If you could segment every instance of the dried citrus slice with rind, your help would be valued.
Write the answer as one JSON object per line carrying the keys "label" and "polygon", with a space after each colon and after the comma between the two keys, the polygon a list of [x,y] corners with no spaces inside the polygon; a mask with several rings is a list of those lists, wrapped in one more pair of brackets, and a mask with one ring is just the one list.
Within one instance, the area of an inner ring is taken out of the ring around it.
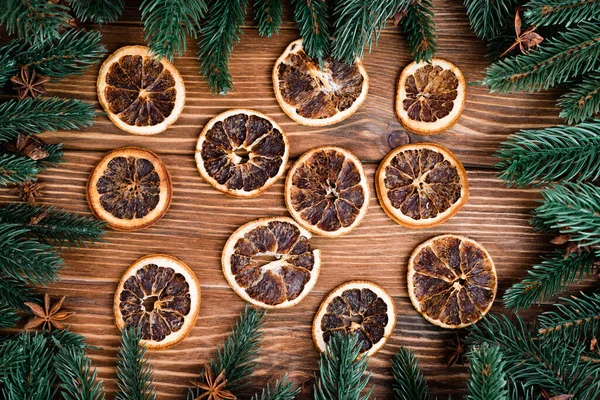
{"label": "dried citrus slice with rind", "polygon": [[395,306],[392,297],[380,286],[372,282],[356,280],[344,283],[332,291],[322,303],[314,319],[312,328],[314,344],[323,353],[331,336],[336,332],[345,333],[353,333],[358,336],[362,354],[372,355],[384,345],[394,329],[396,322]]}
{"label": "dried citrus slice with rind", "polygon": [[312,290],[317,280],[320,269],[320,250],[312,248],[310,242],[311,234],[296,223],[293,219],[286,217],[260,219],[243,225],[234,232],[226,243],[222,255],[222,266],[224,275],[232,289],[242,298],[248,302],[263,308],[286,308],[296,305]]}
{"label": "dried citrus slice with rind", "polygon": [[197,278],[189,267],[179,260],[171,256],[158,254],[145,256],[133,263],[124,274],[117,288],[114,299],[114,310],[116,325],[121,331],[125,328],[140,328],[142,336],[142,343],[151,349],[165,349],[173,346],[188,336],[195,324],[199,312],[200,302],[200,288]]}
{"label": "dried citrus slice with rind", "polygon": [[433,143],[415,143],[401,146],[391,151],[381,163],[376,173],[376,187],[379,200],[382,207],[389,216],[398,223],[409,228],[427,228],[443,223],[456,214],[468,200],[469,194],[468,182],[466,172],[462,164],[454,154],[444,147]]}
{"label": "dried citrus slice with rind", "polygon": [[91,210],[99,218],[107,222],[111,228],[118,230],[139,230],[152,225],[162,218],[170,206],[172,197],[172,183],[170,175],[166,167],[156,154],[148,150],[135,147],[125,147],[110,152],[98,163],[91,173],[87,183],[87,199]]}
{"label": "dried citrus slice with rind", "polygon": [[318,60],[312,59],[305,53],[300,39],[295,41],[290,44],[276,62],[273,71],[273,82],[275,95],[283,111],[292,119],[301,124],[309,126],[322,126],[334,124],[347,118],[356,112],[367,96],[368,88],[368,76],[361,60],[357,59],[354,64],[346,64],[329,57],[325,58],[322,63],[322,69]]}
{"label": "dried citrus slice with rind", "polygon": [[276,122],[265,115],[256,111],[244,109],[234,109],[223,113],[209,121],[201,133],[197,143],[195,159],[200,174],[211,186],[231,196],[247,198],[258,196],[275,183],[278,178],[283,174],[289,155],[289,144],[286,134]]}
{"label": "dried citrus slice with rind", "polygon": [[305,228],[320,235],[332,237],[340,236],[349,232],[358,226],[366,214],[369,200],[369,191],[366,177],[361,163],[356,156],[343,148],[335,147],[318,147],[303,154],[290,169],[286,178],[285,191],[285,199],[288,210],[297,222]]}
{"label": "dried citrus slice with rind", "polygon": [[413,305],[420,314],[431,323],[444,328],[464,328],[480,320],[491,309],[497,290],[497,277],[494,263],[488,252],[476,241],[462,236],[447,234],[432,238],[417,247],[410,258],[408,268],[408,292]]}
{"label": "dried citrus slice with rind", "polygon": [[131,133],[141,135],[150,135],[159,133],[164,131],[178,119],[183,109],[185,101],[185,87],[182,77],[172,63],[163,57],[159,61],[154,57],[149,48],[142,46],[126,46],[119,49],[106,59],[100,69],[97,82],[97,92],[99,101],[111,120],[118,128]]}
{"label": "dried citrus slice with rind", "polygon": [[463,111],[466,98],[466,81],[460,69],[455,65],[445,60],[438,58],[434,58],[429,62],[414,62],[408,65],[402,72],[398,80],[395,109],[397,117],[406,129],[414,133],[422,135],[438,134],[452,127],[458,120]]}

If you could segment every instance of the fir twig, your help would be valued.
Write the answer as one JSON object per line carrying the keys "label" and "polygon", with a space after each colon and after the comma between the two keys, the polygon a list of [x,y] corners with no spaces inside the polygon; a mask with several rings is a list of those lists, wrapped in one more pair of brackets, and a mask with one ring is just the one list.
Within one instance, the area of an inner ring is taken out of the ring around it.
{"label": "fir twig", "polygon": [[12,53],[14,53],[15,49],[19,47],[19,43],[16,41],[12,41],[7,45],[0,46],[0,86],[4,86],[9,80],[17,72],[18,68],[17,62],[12,57]]}
{"label": "fir twig", "polygon": [[69,0],[69,4],[78,19],[84,22],[90,21],[99,24],[114,22],[121,16],[124,6],[124,0]]}
{"label": "fir twig", "polygon": [[258,25],[259,34],[264,37],[270,37],[279,32],[280,27],[282,20],[282,0],[255,0],[254,4],[255,16],[254,18]]}
{"label": "fir twig", "polygon": [[369,372],[364,377],[368,364],[368,357],[360,357],[360,347],[357,335],[352,334],[346,335],[337,333],[331,337],[324,353],[320,355],[319,366],[319,373],[316,378],[316,382],[314,390],[314,400],[321,400],[342,399],[347,400],[365,400],[369,399],[374,388],[373,387],[365,394],[360,396],[368,384],[371,375]]}
{"label": "fir twig", "polygon": [[545,26],[552,25],[565,25],[566,27],[577,24],[583,21],[592,20],[597,20],[600,13],[600,0],[530,0],[526,5],[526,9],[524,16],[529,25]]}
{"label": "fir twig", "polygon": [[0,304],[9,306],[14,309],[23,310],[29,310],[23,303],[28,302],[39,303],[40,301],[31,287],[27,286],[22,280],[7,277],[0,274]]}
{"label": "fir twig", "polygon": [[155,388],[153,384],[153,371],[146,357],[146,347],[140,343],[141,335],[139,329],[126,328],[122,332],[121,345],[117,355],[118,359],[117,364],[117,384],[119,391],[116,396],[116,400],[154,400],[156,397]]}
{"label": "fir twig", "polygon": [[[19,319],[19,316],[12,307],[0,303],[0,328],[7,328],[14,327]],[[2,361],[1,357],[0,361]],[[1,383],[1,378],[0,381]]]}
{"label": "fir twig", "polygon": [[555,304],[556,311],[552,311],[544,312],[539,318],[539,334],[546,339],[561,341],[564,343],[575,343],[586,339],[590,339],[598,334],[600,327],[600,293],[585,294],[583,292],[580,297],[575,297],[560,299],[566,302],[566,304],[559,303]]}
{"label": "fir twig", "polygon": [[19,342],[10,338],[5,342],[0,344],[0,385],[5,380],[7,375],[13,374],[20,364],[24,362],[26,358],[25,350],[19,344]]}
{"label": "fir twig", "polygon": [[45,0],[7,0],[3,2],[3,8],[0,12],[0,25],[5,25],[8,35],[12,35],[16,33],[20,39],[30,43],[38,44],[59,38],[61,30],[69,26],[68,22],[71,17],[68,13],[69,8],[59,3]]}
{"label": "fir twig", "polygon": [[478,38],[488,40],[492,39],[500,34],[505,28],[507,21],[512,21],[514,14],[514,7],[518,4],[518,0],[505,0],[501,1],[487,0],[464,0],[464,2],[471,27]]}
{"label": "fir twig", "polygon": [[546,301],[565,291],[570,284],[580,281],[592,272],[595,258],[594,254],[590,252],[584,251],[580,253],[575,252],[565,258],[563,251],[558,250],[528,271],[528,276],[518,283],[513,284],[505,293],[503,299],[505,307],[513,309],[517,311],[528,308],[534,304]]}
{"label": "fir twig", "polygon": [[164,57],[172,61],[175,54],[179,57],[186,51],[186,33],[196,39],[199,32],[200,21],[204,16],[207,8],[204,0],[172,0],[168,1],[158,0],[144,0],[140,6],[142,13],[142,20],[144,24],[145,38],[148,43],[151,50],[159,58]]}
{"label": "fir twig", "polygon": [[571,29],[545,41],[542,45],[526,54],[522,54],[495,62],[487,69],[484,84],[488,86],[492,92],[506,93],[520,91],[535,91],[544,90],[567,81],[574,77],[593,70],[598,65],[596,61],[600,55],[600,24],[583,22]]}
{"label": "fir twig", "polygon": [[252,400],[291,400],[295,399],[300,392],[300,388],[295,388],[293,381],[289,381],[286,374],[281,381],[277,381],[271,390],[269,383],[265,389],[264,387],[260,395],[257,392],[252,398]]}
{"label": "fir twig", "polygon": [[497,346],[490,346],[486,344],[472,349],[469,357],[470,365],[470,378],[467,384],[469,395],[468,393],[467,400],[508,400],[509,398],[507,383],[507,378],[504,369],[505,364],[502,358],[502,354],[500,350]]}
{"label": "fir twig", "polygon": [[59,378],[62,398],[69,400],[101,400],[105,398],[103,391],[103,386],[102,381],[97,381],[97,370],[91,367],[91,361],[82,350],[71,347],[60,348],[60,350],[55,357],[54,367]]}
{"label": "fir twig", "polygon": [[394,356],[392,360],[392,371],[394,379],[393,386],[395,400],[425,400],[430,399],[429,388],[422,371],[414,354],[408,349],[402,347]]}
{"label": "fir twig", "polygon": [[79,215],[50,207],[35,206],[23,203],[15,203],[1,206],[0,207],[0,223],[11,224],[18,227],[27,229],[30,234],[39,239],[51,245],[58,246],[85,246],[87,242],[95,243],[101,239],[104,233],[104,223],[96,219],[80,216]]}
{"label": "fir twig", "polygon": [[17,154],[12,154],[8,153],[6,154],[0,154],[0,186],[5,186],[11,184],[17,184],[32,180],[35,180],[35,178],[39,172],[39,169],[36,162],[28,157]]}
{"label": "fir twig", "polygon": [[247,0],[214,0],[211,5],[201,35],[198,45],[198,55],[201,65],[201,74],[207,79],[209,87],[214,94],[225,94],[231,89],[233,84],[228,65],[230,56],[233,50],[234,44],[240,40],[247,4]]}
{"label": "fir twig", "polygon": [[307,55],[312,58],[321,60],[329,54],[330,47],[329,6],[325,0],[293,0],[294,4],[294,17],[303,41],[303,48]]}
{"label": "fir twig", "polygon": [[523,130],[509,136],[508,140],[501,144],[500,150],[495,156],[502,159],[496,166],[501,171],[499,176],[506,184],[520,187],[535,183],[546,183],[560,179],[564,181],[576,180],[594,180],[600,177],[600,170],[597,166],[600,161],[600,119],[573,126],[558,126],[535,130]]}
{"label": "fir twig", "polygon": [[435,30],[435,23],[433,19],[434,14],[432,1],[428,0],[418,0],[410,3],[406,9],[406,14],[400,21],[401,30],[406,34],[411,55],[417,62],[426,61],[430,61],[437,51],[437,36]]}
{"label": "fir twig", "polygon": [[560,116],[566,120],[570,124],[581,122],[590,117],[594,116],[600,112],[600,70],[595,72],[585,75],[580,82],[574,84],[567,93],[562,96],[559,102],[561,109]]}

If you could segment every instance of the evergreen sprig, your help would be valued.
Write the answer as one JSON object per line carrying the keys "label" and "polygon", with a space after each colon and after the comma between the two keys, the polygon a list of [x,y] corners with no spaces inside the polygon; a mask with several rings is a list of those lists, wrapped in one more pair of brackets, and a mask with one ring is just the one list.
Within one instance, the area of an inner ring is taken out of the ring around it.
{"label": "evergreen sprig", "polygon": [[584,21],[593,20],[597,20],[600,13],[600,0],[531,0],[526,5],[526,9],[524,16],[528,24],[532,25],[541,26],[555,25],[559,24],[567,27]]}
{"label": "evergreen sprig", "polygon": [[38,303],[40,302],[33,289],[29,286],[23,280],[19,279],[9,278],[0,273],[0,304],[9,306],[14,309],[23,310],[29,310],[23,303],[28,302]]}
{"label": "evergreen sprig", "polygon": [[116,400],[154,400],[156,397],[155,388],[153,382],[153,373],[152,368],[148,362],[146,355],[146,347],[140,341],[142,337],[139,329],[127,328],[122,331],[121,344],[117,356],[117,386],[120,390],[116,396]]}
{"label": "evergreen sprig", "polygon": [[[14,327],[20,318],[19,316],[11,306],[0,303],[0,329]],[[1,378],[0,381],[1,383]]]}
{"label": "evergreen sprig", "polygon": [[307,55],[312,58],[321,60],[329,54],[331,42],[330,37],[329,14],[329,4],[324,0],[293,0],[294,6],[294,17],[302,38],[303,48]]}
{"label": "evergreen sprig", "polygon": [[600,120],[595,120],[574,126],[557,126],[540,129],[523,130],[509,136],[508,140],[502,143],[499,152],[495,155],[502,160],[495,166],[501,170],[499,176],[506,184],[521,187],[535,183],[547,183],[560,179],[564,181],[579,180],[594,180],[600,177],[600,170],[597,166],[600,161]]}
{"label": "evergreen sprig", "polygon": [[479,39],[490,40],[502,33],[508,23],[514,16],[514,7],[518,4],[518,0],[506,0],[502,1],[486,0],[464,0],[464,2],[471,27]]}
{"label": "evergreen sprig", "polygon": [[392,372],[394,380],[393,384],[394,396],[394,400],[425,400],[430,399],[429,388],[423,373],[413,352],[403,347],[394,355],[392,361]]}
{"label": "evergreen sprig", "polygon": [[426,61],[430,61],[437,51],[437,37],[435,27],[433,5],[430,0],[419,0],[410,3],[406,9],[406,15],[400,21],[401,30],[406,34],[411,55],[417,62]]}
{"label": "evergreen sprig", "polygon": [[8,153],[4,154],[0,154],[0,186],[6,186],[10,184],[17,184],[32,180],[38,175],[39,169],[36,161],[28,157],[12,153]]}
{"label": "evergreen sprig", "polygon": [[514,284],[505,292],[503,299],[505,307],[518,311],[548,300],[565,291],[568,285],[580,281],[591,273],[594,268],[595,255],[591,252],[583,251],[580,253],[575,252],[566,257],[563,251],[558,250],[538,264],[534,266],[527,273],[529,274],[522,281]]}
{"label": "evergreen sprig", "polygon": [[506,93],[520,91],[535,91],[544,90],[565,82],[572,78],[593,70],[597,64],[597,60],[600,55],[600,23],[583,22],[571,29],[543,42],[539,47],[530,51],[529,53],[503,59],[494,63],[487,69],[484,84],[488,86],[491,92]]}
{"label": "evergreen sprig", "polygon": [[469,393],[466,400],[508,400],[509,396],[507,384],[507,378],[504,369],[505,363],[502,359],[502,353],[498,346],[490,346],[486,344],[471,350],[469,357],[470,364],[469,368],[470,374],[470,378],[467,383]]}
{"label": "evergreen sprig", "polygon": [[255,0],[254,5],[255,16],[254,18],[258,25],[259,34],[264,37],[270,37],[278,33],[281,25],[283,8],[281,0]]}
{"label": "evergreen sprig", "polygon": [[569,91],[562,96],[558,104],[561,108],[560,116],[566,120],[570,124],[582,122],[586,119],[600,113],[600,71],[595,71],[582,77],[581,81],[570,86]]}
{"label": "evergreen sprig", "polygon": [[103,400],[105,397],[103,391],[103,386],[102,381],[97,381],[97,370],[91,366],[91,361],[84,351],[71,347],[64,347],[59,350],[55,357],[54,364],[59,381],[62,397],[66,400]]}
{"label": "evergreen sprig", "polygon": [[8,375],[11,374],[17,369],[20,364],[24,362],[26,358],[26,354],[23,348],[15,341],[9,337],[6,341],[0,343],[0,387]]}
{"label": "evergreen sprig", "polygon": [[373,391],[373,387],[363,395],[361,395],[368,384],[371,375],[370,372],[366,374],[368,363],[368,357],[363,357],[359,356],[361,347],[358,340],[358,336],[354,334],[345,335],[340,333],[336,333],[330,339],[327,345],[325,352],[320,355],[318,376],[316,376],[316,381],[314,391],[314,400],[365,400],[369,399]]}
{"label": "evergreen sprig", "polygon": [[201,65],[200,72],[207,79],[209,87],[214,94],[225,94],[231,89],[233,84],[228,65],[230,56],[233,50],[234,44],[240,40],[248,0],[214,0],[210,6],[198,45],[198,56]]}
{"label": "evergreen sprig", "polygon": [[200,23],[206,12],[207,8],[204,0],[172,0],[168,1],[158,0],[143,0],[140,6],[142,13],[142,20],[144,24],[145,38],[148,43],[151,50],[158,58],[164,57],[172,61],[175,54],[179,57],[186,51],[186,38],[188,34],[196,40],[199,32]]}
{"label": "evergreen sprig", "polygon": [[300,392],[301,388],[295,388],[293,381],[289,381],[286,374],[281,381],[276,381],[272,389],[268,383],[265,389],[264,387],[260,395],[256,393],[251,400],[291,400],[295,399]]}
{"label": "evergreen sprig", "polygon": [[597,336],[600,329],[600,293],[599,292],[588,294],[583,293],[578,297],[565,298],[561,299],[565,304],[558,303],[554,305],[556,311],[552,311],[544,312],[539,318],[539,333],[544,339],[549,340],[559,341],[563,343],[577,343]]}
{"label": "evergreen sprig", "polygon": [[99,24],[114,22],[121,16],[124,6],[124,0],[69,0],[69,5],[77,18],[83,22],[89,21]]}
{"label": "evergreen sprig", "polygon": [[59,37],[62,29],[68,28],[69,24],[70,16],[68,12],[69,8],[57,2],[42,0],[5,0],[2,5],[2,9],[0,12],[0,25],[5,25],[8,35],[17,34],[20,39],[29,43],[38,44],[53,40]]}

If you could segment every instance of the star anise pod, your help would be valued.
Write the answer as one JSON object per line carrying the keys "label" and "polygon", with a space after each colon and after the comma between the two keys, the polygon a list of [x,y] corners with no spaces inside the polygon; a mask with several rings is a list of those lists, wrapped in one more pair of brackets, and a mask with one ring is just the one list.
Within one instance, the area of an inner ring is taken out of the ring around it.
{"label": "star anise pod", "polygon": [[236,396],[229,391],[225,389],[227,382],[225,375],[225,370],[222,370],[215,380],[212,370],[209,365],[206,365],[204,369],[204,383],[192,383],[204,391],[200,396],[195,398],[195,400],[237,400]]}
{"label": "star anise pod", "polygon": [[466,346],[462,338],[456,333],[456,337],[450,340],[446,347],[449,352],[448,364],[448,369],[458,362],[462,365],[464,365],[464,358],[466,351]]}
{"label": "star anise pod", "polygon": [[34,135],[19,134],[17,137],[16,143],[10,143],[5,146],[6,150],[10,152],[22,154],[34,160],[42,160],[48,157],[49,153],[44,147],[45,143],[41,139]]}
{"label": "star anise pod", "polygon": [[32,69],[26,66],[22,66],[19,72],[14,76],[10,78],[14,88],[18,93],[21,100],[27,97],[34,98],[43,94],[47,94],[44,84],[48,82],[50,78],[45,76],[39,75]]}
{"label": "star anise pod", "polygon": [[35,328],[41,325],[43,329],[50,331],[52,327],[63,330],[67,327],[61,322],[74,314],[70,312],[59,311],[65,299],[64,295],[58,302],[51,306],[51,301],[50,296],[46,293],[44,297],[44,305],[43,309],[38,303],[27,302],[23,303],[33,312],[34,316],[27,323],[24,328],[29,329]]}
{"label": "star anise pod", "polygon": [[44,184],[39,183],[29,182],[24,182],[11,190],[11,193],[16,194],[19,201],[27,202],[30,204],[34,204],[38,196],[40,196],[40,191]]}
{"label": "star anise pod", "polygon": [[534,32],[537,28],[536,26],[532,26],[525,31],[521,33],[522,21],[519,12],[518,10],[515,14],[514,24],[516,36],[516,40],[505,52],[500,55],[501,58],[513,50],[518,46],[523,54],[525,54],[530,50],[540,44],[544,39],[542,36]]}

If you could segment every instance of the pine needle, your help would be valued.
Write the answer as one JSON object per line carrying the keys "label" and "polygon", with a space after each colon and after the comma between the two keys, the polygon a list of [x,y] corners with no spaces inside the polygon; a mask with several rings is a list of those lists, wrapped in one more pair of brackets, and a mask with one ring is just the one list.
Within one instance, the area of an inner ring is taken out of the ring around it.
{"label": "pine needle", "polygon": [[54,360],[54,368],[59,378],[62,398],[66,400],[101,400],[105,398],[103,391],[103,386],[102,381],[97,381],[97,369],[91,367],[91,361],[86,355],[84,351],[71,347],[66,347],[60,349]]}
{"label": "pine needle", "polygon": [[406,34],[411,55],[417,62],[426,61],[428,63],[435,54],[437,50],[437,36],[435,30],[433,3],[429,0],[418,0],[420,1],[411,2],[406,9],[406,14],[400,21],[401,30]]}
{"label": "pine needle", "polygon": [[69,0],[69,4],[76,16],[81,22],[85,22],[89,21],[94,23],[101,24],[113,22],[117,20],[122,14],[124,6],[124,0]]}
{"label": "pine needle", "polygon": [[600,112],[600,71],[595,71],[582,77],[581,81],[576,83],[569,87],[570,91],[563,95],[558,103],[561,108],[560,116],[566,120],[570,124],[582,122],[587,118],[594,116]]}
{"label": "pine needle", "polygon": [[468,391],[467,400],[509,400],[508,385],[506,374],[504,370],[505,363],[502,359],[502,354],[498,346],[490,346],[486,344],[472,349],[469,357],[470,365],[469,369],[470,373],[470,378],[467,383]]}
{"label": "pine needle", "polygon": [[283,9],[281,0],[255,0],[254,5],[255,16],[254,18],[258,25],[259,36],[260,35],[267,38],[279,33],[280,25],[281,27]]}
{"label": "pine needle", "polygon": [[329,6],[325,0],[293,0],[294,8],[294,17],[303,41],[303,49],[309,57],[320,60],[320,61],[329,54],[330,48]]}
{"label": "pine needle", "polygon": [[68,7],[59,3],[45,0],[5,0],[2,5],[2,9],[0,12],[0,24],[5,26],[8,35],[17,34],[20,39],[28,43],[39,44],[56,39],[60,36],[62,30],[69,27],[70,16]]}
{"label": "pine needle", "polygon": [[565,343],[584,342],[597,336],[600,329],[600,293],[596,293],[586,294],[582,293],[579,297],[561,298],[566,304],[558,303],[554,305],[556,310],[545,312],[539,317],[539,333],[544,339],[557,341]]}
{"label": "pine needle", "polygon": [[251,400],[294,400],[300,392],[300,388],[295,388],[295,384],[288,379],[286,374],[281,381],[277,381],[271,390],[269,384],[263,389],[259,397],[258,393],[253,396]]}
{"label": "pine needle", "polygon": [[117,400],[154,400],[156,397],[155,388],[153,382],[153,373],[152,368],[146,357],[146,347],[140,343],[141,335],[139,329],[127,328],[121,331],[121,343],[117,356],[117,385],[119,391],[115,398]]}
{"label": "pine needle", "polygon": [[[0,303],[0,329],[10,328],[14,327],[20,318],[20,317],[15,311],[12,307]],[[2,381],[0,372],[0,382]],[[0,361],[2,361],[1,357]]]}
{"label": "pine needle", "polygon": [[425,400],[430,399],[429,388],[422,371],[419,366],[416,358],[413,352],[403,347],[394,355],[392,361],[392,371],[394,380],[393,384],[394,396],[394,400]]}
{"label": "pine needle", "polygon": [[554,25],[563,25],[566,27],[577,24],[583,21],[597,20],[600,13],[600,0],[532,0],[526,3],[526,9],[524,16],[529,25],[543,26]]}
{"label": "pine needle", "polygon": [[19,184],[28,181],[34,180],[39,172],[39,169],[36,162],[28,157],[17,154],[6,153],[8,154],[0,154],[0,186],[6,186],[10,184]]}
{"label": "pine needle", "polygon": [[502,33],[508,23],[512,23],[512,19],[514,15],[514,9],[518,2],[517,0],[505,0],[501,1],[489,0],[464,0],[464,2],[471,27],[478,38],[488,40],[492,39]]}

